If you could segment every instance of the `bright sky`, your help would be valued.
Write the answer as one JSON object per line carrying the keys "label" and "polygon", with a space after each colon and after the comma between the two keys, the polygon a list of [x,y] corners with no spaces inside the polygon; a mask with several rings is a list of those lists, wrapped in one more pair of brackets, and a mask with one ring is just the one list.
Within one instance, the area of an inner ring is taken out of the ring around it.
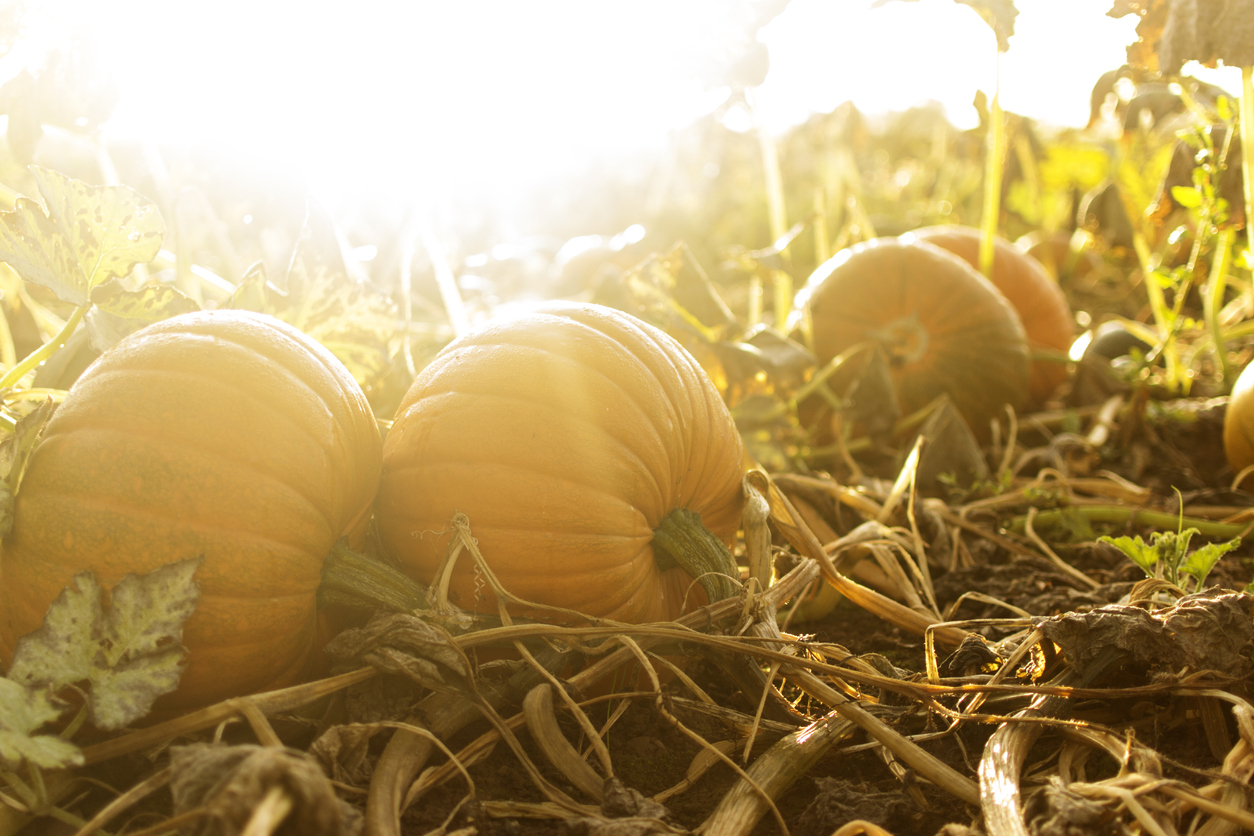
{"label": "bright sky", "polygon": [[[468,186],[509,196],[594,157],[664,145],[669,134],[715,106],[721,98],[692,76],[693,56],[708,52],[735,30],[735,2],[711,0],[367,0],[349,5],[318,0],[43,0],[34,40],[70,25],[90,25],[108,44],[110,63],[125,96],[108,129],[164,141],[201,140],[296,164],[327,193],[348,192],[370,185],[431,192]],[[756,96],[765,124],[778,131],[849,99],[868,113],[904,108],[927,99],[939,100],[957,125],[972,125],[974,91],[994,87],[995,43],[991,32],[971,9],[950,0],[895,2],[871,11],[871,0],[796,0],[761,33],[770,50],[771,72]],[[1121,65],[1135,22],[1105,17],[1110,0],[1020,0],[1016,34],[1002,60],[1002,102],[1007,109],[1058,124],[1084,124],[1090,87],[1101,72]]]}

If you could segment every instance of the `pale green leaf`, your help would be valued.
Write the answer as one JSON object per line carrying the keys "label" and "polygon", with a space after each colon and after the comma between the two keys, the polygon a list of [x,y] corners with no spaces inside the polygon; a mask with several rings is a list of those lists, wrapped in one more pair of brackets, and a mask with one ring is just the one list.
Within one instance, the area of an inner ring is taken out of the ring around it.
{"label": "pale green leaf", "polygon": [[264,261],[257,261],[247,269],[229,300],[222,307],[245,310],[256,312],[266,312],[269,301],[269,288],[266,269]]}
{"label": "pale green leaf", "polygon": [[40,628],[17,640],[8,677],[25,684],[47,684],[55,691],[89,678],[99,646],[92,633],[98,634],[103,625],[102,598],[101,588],[90,571],[83,571],[74,576],[70,584],[52,604]]}
{"label": "pale green leaf", "polygon": [[28,735],[57,720],[62,715],[65,705],[57,705],[46,687],[29,687],[12,679],[0,678],[0,728],[20,734]]}
{"label": "pale green leaf", "polygon": [[93,348],[101,352],[111,348],[131,333],[147,325],[181,314],[200,310],[198,302],[170,285],[154,284],[135,290],[125,289],[118,280],[111,280],[95,288],[90,295],[94,307],[87,313],[87,325]]}
{"label": "pale green leaf", "polygon": [[200,592],[193,575],[203,562],[202,556],[164,566],[143,576],[127,575],[112,590],[109,610],[105,613],[101,639],[101,662],[91,672],[91,721],[105,730],[119,728],[147,714],[155,698],[175,690],[182,672],[182,625],[195,609]]}
{"label": "pale green leaf", "polygon": [[42,768],[51,769],[65,768],[82,765],[84,761],[81,751],[74,744],[55,735],[37,735],[31,736],[0,730],[0,759],[12,768],[18,766],[23,760]]}
{"label": "pale green leaf", "polygon": [[127,276],[137,264],[150,262],[159,251],[166,227],[155,204],[126,186],[93,186],[48,169],[33,167],[35,181],[47,211],[31,198],[18,198],[14,210],[0,215],[0,259],[9,263],[24,280],[49,288],[62,300],[80,306],[88,305],[91,289],[109,279]]}
{"label": "pale green leaf", "polygon": [[1116,538],[1104,536],[1098,538],[1099,542],[1107,543],[1117,548],[1141,568],[1150,577],[1154,577],[1154,569],[1159,557],[1158,549],[1151,545],[1147,544],[1138,536],[1134,538],[1123,536]]}
{"label": "pale green leaf", "polygon": [[29,688],[16,681],[0,678],[0,760],[10,769],[17,768],[24,761],[43,768],[60,768],[82,764],[83,758],[78,748],[71,743],[55,735],[35,735],[39,729],[57,720],[66,706],[57,702],[46,688]]}
{"label": "pale green leaf", "polygon": [[118,729],[147,714],[156,698],[176,689],[181,673],[183,624],[199,600],[199,588],[192,577],[204,558],[199,557],[164,566],[145,575],[126,575],[111,591],[109,610],[102,610],[102,590],[90,572],[80,572],[52,605],[40,629],[18,640],[9,676],[20,683],[47,685],[54,691],[74,684],[87,692],[90,719],[99,729]]}
{"label": "pale green leaf", "polygon": [[139,657],[116,668],[98,668],[93,671],[91,684],[90,719],[96,727],[106,730],[119,729],[148,714],[156,698],[176,690],[182,673],[182,646],[176,645],[153,654]]}
{"label": "pale green leaf", "polygon": [[1223,555],[1239,547],[1242,539],[1238,537],[1224,543],[1211,543],[1201,547],[1192,553],[1180,570],[1182,573],[1191,575],[1196,579],[1199,590],[1204,584],[1207,576]]}
{"label": "pale green leaf", "polygon": [[199,587],[194,580],[194,574],[204,561],[202,556],[169,564],[145,575],[127,575],[112,589],[110,607],[106,613],[103,627],[104,657],[107,667],[118,667],[177,646],[181,643],[183,624],[194,610],[199,598]]}

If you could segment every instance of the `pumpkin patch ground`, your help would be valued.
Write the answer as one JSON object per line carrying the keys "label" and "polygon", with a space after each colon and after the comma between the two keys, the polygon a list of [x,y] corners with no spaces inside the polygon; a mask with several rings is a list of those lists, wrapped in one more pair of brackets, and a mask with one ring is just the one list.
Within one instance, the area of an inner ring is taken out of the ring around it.
{"label": "pumpkin patch ground", "polygon": [[[1140,41],[1095,84],[1088,127],[1054,128],[981,98],[979,126],[960,130],[933,107],[867,117],[847,103],[777,136],[760,128],[761,42],[719,77],[728,102],[647,155],[521,196],[517,214],[460,200],[335,201],[267,168],[161,141],[126,142],[102,129],[107,112],[68,119],[55,106],[108,100],[87,69],[16,78],[0,89],[9,120],[0,158],[0,833],[582,836],[806,836],[1254,832],[1254,492],[1254,196],[1254,85],[1242,6],[1155,1],[1112,8],[1139,17]],[[1226,92],[1181,72],[1188,60],[1244,67],[1242,89]],[[971,3],[1004,51],[1015,4]]]}

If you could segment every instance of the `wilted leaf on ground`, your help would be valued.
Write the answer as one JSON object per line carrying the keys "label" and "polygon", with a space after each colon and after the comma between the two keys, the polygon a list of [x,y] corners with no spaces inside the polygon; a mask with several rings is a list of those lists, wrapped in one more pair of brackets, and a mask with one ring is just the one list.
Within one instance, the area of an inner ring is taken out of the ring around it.
{"label": "wilted leaf on ground", "polygon": [[1248,676],[1254,669],[1254,622],[1251,618],[1254,596],[1217,589],[1182,597],[1174,606],[1152,613],[1138,606],[1110,605],[1085,613],[1069,613],[1037,621],[1035,625],[1045,637],[1059,646],[1074,668],[1082,671],[1101,655],[1115,649],[1152,670],[1177,674],[1185,667],[1191,671],[1211,670],[1236,678]]}
{"label": "wilted leaf on ground", "polygon": [[337,798],[330,782],[312,759],[300,752],[250,745],[198,744],[171,747],[171,790],[176,815],[205,807],[209,815],[185,824],[179,832],[191,836],[235,836],[243,831],[260,804],[277,790],[291,802],[291,808],[280,832],[313,836],[339,836],[350,831],[345,820],[353,814]]}
{"label": "wilted leaf on ground", "polygon": [[82,764],[83,759],[78,747],[56,735],[36,735],[39,729],[57,720],[65,708],[57,704],[47,688],[31,688],[10,679],[0,678],[0,760],[8,769],[15,769],[24,761],[43,768],[58,768]]}
{"label": "wilted leaf on ground", "polygon": [[376,733],[391,731],[391,727],[384,724],[364,723],[350,723],[331,727],[315,740],[308,750],[309,754],[318,760],[324,770],[333,780],[353,786],[364,786],[368,784],[373,770],[373,762],[370,756],[370,741]]}
{"label": "wilted leaf on ground", "polygon": [[54,692],[71,685],[86,685],[90,719],[99,729],[117,729],[147,714],[156,698],[176,689],[182,670],[182,628],[200,596],[192,575],[204,560],[200,557],[168,565],[142,576],[127,575],[112,590],[109,610],[102,607],[102,591],[91,572],[79,572],[50,608],[41,628],[17,641],[9,676],[20,683],[48,685]]}
{"label": "wilted leaf on ground", "polygon": [[107,280],[128,276],[137,264],[150,262],[158,253],[166,229],[156,204],[126,186],[93,186],[48,169],[33,167],[36,183],[46,209],[30,198],[20,197],[13,211],[0,214],[0,259],[10,264],[24,280],[50,289],[62,300],[81,307],[89,304],[91,290]]}
{"label": "wilted leaf on ground", "polygon": [[94,288],[90,295],[94,307],[87,313],[87,325],[92,345],[97,351],[104,352],[135,331],[150,324],[181,314],[200,310],[199,303],[170,285],[151,284],[136,290],[125,289],[118,280],[111,280]]}

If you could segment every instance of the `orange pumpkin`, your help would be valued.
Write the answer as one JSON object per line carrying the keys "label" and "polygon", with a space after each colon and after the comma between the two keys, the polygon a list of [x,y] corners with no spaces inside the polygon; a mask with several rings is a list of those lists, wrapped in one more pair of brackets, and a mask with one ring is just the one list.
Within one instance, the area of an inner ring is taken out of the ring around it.
{"label": "orange pumpkin", "polygon": [[[1235,478],[1244,468],[1254,465],[1254,362],[1242,371],[1233,387],[1230,400],[1225,411],[1223,433],[1224,447],[1229,466]],[[1248,484],[1252,477],[1248,476],[1243,480],[1243,484]]]}
{"label": "orange pumpkin", "polygon": [[186,666],[177,691],[159,703],[167,709],[181,709],[297,682],[308,673],[318,652],[316,596],[323,559],[340,536],[363,541],[381,464],[381,437],[363,393],[343,365],[314,340],[274,318],[241,311],[225,310],[178,316],[136,332],[99,358],[75,384],[44,430],[17,495],[13,529],[0,556],[0,652],[8,664],[17,638],[38,628],[48,607],[76,573],[89,568],[107,589],[129,573],[146,573],[172,561],[204,555],[196,575],[201,599],[185,626]]}
{"label": "orange pumpkin", "polygon": [[[454,514],[465,514],[484,558],[507,591],[524,600],[626,622],[670,620],[707,598],[682,568],[660,566],[654,555],[654,530],[677,508],[696,512],[709,530],[726,543],[735,539],[742,505],[742,443],[727,408],[697,362],[673,338],[623,312],[595,305],[556,302],[452,341],[418,376],[402,402],[386,440],[376,517],[383,547],[418,581],[430,582],[445,555]],[[449,600],[463,609],[496,612],[495,597],[477,575],[469,554],[461,556],[452,575]]]}
{"label": "orange pumpkin", "polygon": [[1078,250],[1073,247],[1072,235],[1062,231],[1051,233],[1036,231],[1025,235],[1016,240],[1015,246],[1040,263],[1053,278],[1063,284],[1070,280],[1079,280],[1104,268],[1103,259],[1090,248],[1086,247]]}
{"label": "orange pumpkin", "polygon": [[[1031,349],[1053,351],[1066,355],[1074,338],[1074,320],[1068,303],[1060,287],[1039,262],[1002,238],[995,237],[991,282],[1011,304],[1018,314]],[[907,234],[951,252],[979,270],[979,250],[983,232],[975,228],[957,225],[942,225],[918,229]],[[1030,395],[1033,402],[1040,403],[1047,399],[1067,377],[1066,360],[1039,359],[1032,362]]]}
{"label": "orange pumpkin", "polygon": [[946,392],[977,433],[986,432],[989,419],[1003,416],[1006,403],[1018,409],[1027,398],[1029,376],[1027,343],[1018,317],[1006,299],[968,264],[947,251],[916,240],[883,237],[844,249],[815,270],[796,302],[809,319],[814,351],[820,364],[863,342],[878,343],[884,351],[903,411],[909,413],[922,407]]}

